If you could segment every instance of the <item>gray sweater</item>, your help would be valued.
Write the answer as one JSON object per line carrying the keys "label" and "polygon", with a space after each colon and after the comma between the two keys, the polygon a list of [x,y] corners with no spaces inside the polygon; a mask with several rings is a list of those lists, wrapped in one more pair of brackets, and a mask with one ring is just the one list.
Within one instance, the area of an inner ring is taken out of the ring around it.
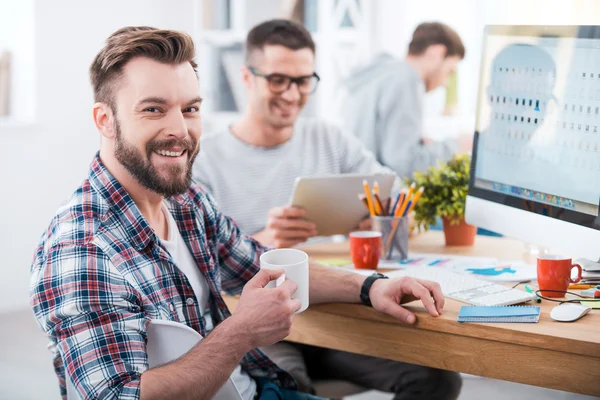
{"label": "gray sweater", "polygon": [[400,177],[411,176],[415,171],[425,169],[429,166],[435,165],[438,160],[444,161],[450,158],[457,149],[455,141],[431,142],[425,145],[422,140],[423,100],[425,92],[424,81],[410,65],[389,55],[380,55],[370,65],[358,70],[344,82],[344,101],[343,110],[344,130],[355,135],[374,153],[378,161],[396,171]]}
{"label": "gray sweater", "polygon": [[261,147],[253,146],[241,141],[228,130],[203,136],[201,140],[201,151],[193,167],[193,180],[213,195],[223,213],[233,218],[244,232],[254,234],[264,228],[269,210],[274,207],[283,206],[289,203],[296,177],[348,173],[376,174],[393,172],[379,164],[373,155],[355,138],[349,135],[345,135],[335,126],[313,119],[300,119],[295,123],[293,137],[283,144],[273,147]]}

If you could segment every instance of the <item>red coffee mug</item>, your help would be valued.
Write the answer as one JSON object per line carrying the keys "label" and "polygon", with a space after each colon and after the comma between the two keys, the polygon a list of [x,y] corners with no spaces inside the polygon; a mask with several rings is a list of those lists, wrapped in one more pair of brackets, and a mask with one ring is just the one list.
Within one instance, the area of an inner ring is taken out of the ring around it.
{"label": "red coffee mug", "polygon": [[349,236],[350,238],[350,248],[352,261],[356,269],[376,269],[379,261],[382,241],[381,232],[369,231],[360,231],[356,232],[351,232]]}
{"label": "red coffee mug", "polygon": [[[570,283],[576,283],[580,281],[582,276],[582,267],[578,264],[573,264],[571,258],[555,255],[544,255],[537,258],[537,275],[538,285],[542,296],[549,297],[564,297]],[[577,268],[578,272],[578,276],[574,281],[571,277],[571,272],[573,268]]]}

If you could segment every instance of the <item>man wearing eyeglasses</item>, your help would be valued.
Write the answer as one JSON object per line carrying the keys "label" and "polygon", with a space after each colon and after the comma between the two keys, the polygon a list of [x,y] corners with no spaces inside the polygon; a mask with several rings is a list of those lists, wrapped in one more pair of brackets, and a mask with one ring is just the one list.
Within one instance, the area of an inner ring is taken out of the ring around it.
{"label": "man wearing eyeglasses", "polygon": [[320,79],[315,70],[315,45],[308,31],[299,25],[287,20],[273,20],[258,25],[249,32],[246,44],[246,64],[242,69],[242,78],[247,91],[248,102],[242,117],[226,131],[203,136],[202,149],[194,168],[194,179],[213,195],[224,213],[234,218],[241,229],[265,245],[276,247],[290,247],[318,235],[314,223],[303,218],[304,209],[287,206],[296,177],[303,176],[346,173],[394,173],[389,169],[383,167],[358,139],[342,133],[338,128],[314,119],[298,118],[300,112],[318,85]]}
{"label": "man wearing eyeglasses", "polygon": [[[298,118],[300,112],[310,96],[317,88],[319,77],[315,70],[315,45],[308,31],[300,25],[286,20],[271,20],[258,25],[248,33],[246,44],[246,64],[241,70],[248,97],[248,104],[241,118],[226,131],[202,136],[200,153],[194,167],[193,179],[213,195],[223,213],[232,217],[243,230],[265,245],[277,247],[290,247],[318,234],[313,223],[303,218],[304,210],[287,206],[296,176],[343,173],[392,173],[377,162],[374,157],[357,139],[322,121]],[[274,361],[295,378],[301,391],[314,392],[311,379],[320,377],[347,380],[367,388],[396,393],[395,399],[454,399],[458,397],[461,385],[460,375],[452,372],[332,350],[281,342],[262,349]]]}

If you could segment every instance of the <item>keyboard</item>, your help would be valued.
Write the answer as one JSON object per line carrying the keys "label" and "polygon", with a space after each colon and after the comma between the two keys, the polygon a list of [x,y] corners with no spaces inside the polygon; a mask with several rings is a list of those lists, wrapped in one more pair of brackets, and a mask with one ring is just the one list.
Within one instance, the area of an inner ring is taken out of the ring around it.
{"label": "keyboard", "polygon": [[530,301],[535,299],[536,295],[517,289],[513,289],[505,286],[469,276],[459,274],[436,267],[415,267],[386,273],[388,277],[393,278],[406,276],[436,282],[440,284],[444,296],[450,298],[463,302],[475,305],[488,306],[495,306],[510,305]]}

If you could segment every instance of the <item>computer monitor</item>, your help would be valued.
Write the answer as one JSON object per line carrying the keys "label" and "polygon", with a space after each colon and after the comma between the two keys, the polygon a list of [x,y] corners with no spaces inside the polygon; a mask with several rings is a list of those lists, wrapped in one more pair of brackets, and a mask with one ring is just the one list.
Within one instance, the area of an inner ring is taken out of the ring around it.
{"label": "computer monitor", "polygon": [[488,26],[485,30],[470,181],[466,205],[466,220],[471,224],[573,256],[597,261],[600,257],[600,26]]}

